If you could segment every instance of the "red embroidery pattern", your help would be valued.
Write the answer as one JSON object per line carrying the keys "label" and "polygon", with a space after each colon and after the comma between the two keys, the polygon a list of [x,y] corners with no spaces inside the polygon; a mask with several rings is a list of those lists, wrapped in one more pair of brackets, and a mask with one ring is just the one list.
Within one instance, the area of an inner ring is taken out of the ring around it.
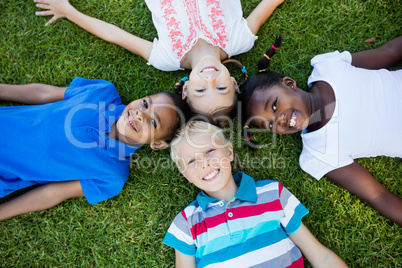
{"label": "red embroidery pattern", "polygon": [[[166,24],[168,32],[168,36],[171,41],[173,51],[176,55],[177,59],[181,59],[191,48],[194,39],[198,37],[202,37],[211,43],[224,49],[227,48],[228,36],[224,19],[224,14],[220,6],[220,0],[161,0],[161,4],[162,16]],[[174,7],[176,4],[185,6],[185,13],[181,12],[178,14]],[[203,14],[205,15],[200,14],[200,7],[206,7],[205,12],[209,15]]]}

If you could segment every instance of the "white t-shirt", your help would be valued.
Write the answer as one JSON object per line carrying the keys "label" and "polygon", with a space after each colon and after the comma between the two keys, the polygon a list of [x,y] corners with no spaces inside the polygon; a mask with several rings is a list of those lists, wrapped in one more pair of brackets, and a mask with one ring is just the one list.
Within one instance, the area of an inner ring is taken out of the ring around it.
{"label": "white t-shirt", "polygon": [[352,58],[350,53],[346,51],[342,53],[336,52],[317,55],[310,61],[314,69],[307,82],[310,88],[315,81],[326,81],[334,91],[336,102],[334,114],[328,123],[320,129],[310,133],[302,132],[303,149],[299,161],[301,168],[318,180],[328,172],[351,164],[355,158],[372,157],[383,155],[393,157],[402,157],[402,70],[390,71],[385,69],[375,70],[369,70],[355,67],[351,65]]}
{"label": "white t-shirt", "polygon": [[257,37],[253,35],[247,24],[247,22],[243,17],[240,0],[146,0],[146,4],[152,13],[152,19],[158,33],[158,37],[153,40],[153,47],[148,64],[153,66],[158,69],[165,71],[183,70],[180,66],[180,62],[182,58],[195,44],[200,37],[214,46],[218,46],[224,50],[228,55],[228,57],[246,52],[252,48]]}

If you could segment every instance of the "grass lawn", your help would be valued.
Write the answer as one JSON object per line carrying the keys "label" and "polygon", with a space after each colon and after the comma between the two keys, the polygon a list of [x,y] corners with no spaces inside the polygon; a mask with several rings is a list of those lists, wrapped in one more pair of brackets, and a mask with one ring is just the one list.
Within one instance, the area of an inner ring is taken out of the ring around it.
{"label": "grass lawn", "polygon": [[[5,267],[174,267],[174,251],[161,243],[174,216],[196,197],[198,191],[182,177],[169,159],[169,151],[154,152],[145,145],[133,157],[129,179],[120,195],[94,206],[89,205],[84,198],[69,200],[49,210],[24,215],[0,222],[0,266]],[[106,42],[86,32],[67,20],[60,20],[49,27],[43,26],[50,18],[36,17],[34,1],[0,0],[0,82],[13,84],[44,83],[67,87],[74,77],[105,79],[114,83],[125,103],[145,95],[165,90],[173,91],[173,84],[187,72],[163,72],[147,65],[143,59],[117,46]],[[234,171],[242,170],[256,178],[280,180],[311,211],[304,219],[305,224],[319,240],[343,258],[350,267],[402,267],[402,230],[359,199],[326,179],[317,182],[298,167],[298,156],[301,151],[301,140],[299,134],[284,136],[257,133],[254,138],[267,145],[266,149],[250,153],[236,130],[227,131],[234,144],[236,155]],[[271,68],[294,78],[301,88],[307,89],[306,82],[311,71],[310,60],[314,55],[335,50],[355,52],[377,47],[402,34],[402,0],[286,0],[260,30],[254,48],[247,53],[234,57],[244,63],[250,73],[256,71],[256,61],[272,43],[277,34],[283,34],[284,41],[272,63]],[[71,3],[84,13],[114,24],[145,39],[152,40],[156,35],[149,12],[144,2],[139,0],[119,1],[92,0],[80,1],[75,0]],[[378,157],[358,161],[386,187],[402,197],[402,159]],[[244,15],[248,15],[257,4],[258,0],[242,0]],[[0,200],[4,202],[22,192],[18,192]],[[376,41],[373,45],[364,41],[374,37]],[[2,106],[15,104],[1,101]]]}

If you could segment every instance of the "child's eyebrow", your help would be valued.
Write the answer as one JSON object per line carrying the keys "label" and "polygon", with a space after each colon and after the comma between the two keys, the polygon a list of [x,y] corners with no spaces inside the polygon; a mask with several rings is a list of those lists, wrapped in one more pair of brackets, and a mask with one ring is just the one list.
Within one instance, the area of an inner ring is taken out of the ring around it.
{"label": "child's eyebrow", "polygon": [[[157,127],[160,126],[161,126],[161,121],[159,116],[156,112],[154,115],[155,115],[155,118],[157,122]],[[153,101],[152,103],[152,99],[153,98],[149,97],[149,102],[152,106]]]}
{"label": "child's eyebrow", "polygon": [[267,99],[267,100],[264,107],[264,111],[267,111],[269,103],[269,99]]}

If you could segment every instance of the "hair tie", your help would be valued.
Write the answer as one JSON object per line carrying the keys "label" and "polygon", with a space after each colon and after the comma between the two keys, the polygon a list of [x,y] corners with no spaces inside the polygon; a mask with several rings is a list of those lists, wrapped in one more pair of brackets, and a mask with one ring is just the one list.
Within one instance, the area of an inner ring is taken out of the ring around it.
{"label": "hair tie", "polygon": [[277,48],[277,46],[276,48],[273,44],[272,47],[275,51]]}
{"label": "hair tie", "polygon": [[185,82],[189,80],[190,79],[186,76],[185,76],[180,80],[184,82]]}
{"label": "hair tie", "polygon": [[246,67],[244,65],[241,70],[243,74],[246,73],[247,73]]}
{"label": "hair tie", "polygon": [[264,57],[268,59],[269,61],[270,59],[270,57],[268,55],[264,54]]}
{"label": "hair tie", "polygon": [[266,69],[260,69],[262,70],[258,70],[258,72],[263,72],[268,70]]}
{"label": "hair tie", "polygon": [[247,141],[250,141],[251,139],[251,137],[247,137]]}
{"label": "hair tie", "polygon": [[242,128],[245,129],[249,129],[249,127],[250,126],[246,125]]}

